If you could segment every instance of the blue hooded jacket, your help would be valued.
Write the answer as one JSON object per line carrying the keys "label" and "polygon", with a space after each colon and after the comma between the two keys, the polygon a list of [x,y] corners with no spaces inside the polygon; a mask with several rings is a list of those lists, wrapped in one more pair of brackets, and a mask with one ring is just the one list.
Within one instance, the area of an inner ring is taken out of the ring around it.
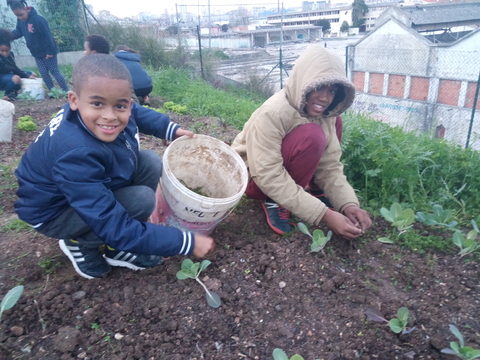
{"label": "blue hooded jacket", "polygon": [[141,222],[130,218],[125,208],[116,201],[112,191],[130,185],[135,173],[139,154],[138,131],[164,139],[173,140],[179,125],[172,122],[168,116],[133,103],[130,120],[124,130],[113,142],[104,142],[98,139],[84,124],[77,111],[72,111],[67,103],[30,146],[23,156],[15,174],[18,179],[19,187],[17,194],[19,198],[15,204],[15,210],[20,218],[30,224],[35,225],[57,218],[68,206],[73,207],[78,214],[101,240],[115,249],[141,254],[150,254],[164,256],[171,256],[179,254],[187,255],[193,253],[194,243],[193,233],[183,232],[175,228]]}
{"label": "blue hooded jacket", "polygon": [[21,37],[25,37],[26,45],[30,51],[32,56],[36,58],[44,58],[48,55],[56,55],[58,51],[57,45],[51,32],[47,21],[41,16],[37,12],[33,7],[31,7],[27,21],[22,21],[17,19],[16,29],[13,30],[14,38],[17,39]]}
{"label": "blue hooded jacket", "polygon": [[149,88],[152,84],[152,80],[146,71],[142,66],[140,62],[141,58],[138,54],[125,51],[119,51],[114,53],[114,56],[120,60],[128,69],[132,77],[134,90]]}

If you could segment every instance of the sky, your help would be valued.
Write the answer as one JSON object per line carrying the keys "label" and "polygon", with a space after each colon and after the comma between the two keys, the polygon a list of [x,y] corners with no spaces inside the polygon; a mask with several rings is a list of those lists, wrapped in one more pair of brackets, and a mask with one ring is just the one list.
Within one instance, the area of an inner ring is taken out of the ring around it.
{"label": "sky", "polygon": [[[175,4],[191,6],[193,12],[198,5],[204,6],[208,6],[208,0],[178,0],[178,2],[170,1],[166,2],[162,1],[141,1],[137,2],[129,1],[107,0],[85,0],[85,5],[92,5],[95,14],[102,10],[107,10],[112,14],[119,17],[130,17],[142,12],[149,12],[153,14],[164,14],[166,8],[170,14],[175,14]],[[262,2],[251,0],[210,0],[210,6],[222,10],[226,8],[225,4],[233,6],[226,11],[242,6],[244,7],[255,6],[264,6],[267,8],[274,8],[283,3],[284,7],[297,6],[301,6],[302,0],[268,0]]]}

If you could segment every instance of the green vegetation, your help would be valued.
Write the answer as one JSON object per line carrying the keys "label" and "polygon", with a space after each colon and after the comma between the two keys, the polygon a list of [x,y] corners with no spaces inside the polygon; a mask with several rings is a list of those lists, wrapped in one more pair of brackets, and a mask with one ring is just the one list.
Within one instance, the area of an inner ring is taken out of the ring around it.
{"label": "green vegetation", "polygon": [[290,359],[283,350],[278,348],[275,348],[272,355],[274,360],[303,360],[305,359],[301,356],[297,354],[292,356]]}
{"label": "green vegetation", "polygon": [[311,252],[318,252],[324,249],[326,243],[330,240],[332,235],[332,231],[328,231],[326,237],[322,230],[318,229],[313,230],[313,235],[312,235],[305,224],[299,222],[297,225],[301,232],[307,235],[312,239],[312,243],[310,248]]}
{"label": "green vegetation", "polygon": [[19,118],[18,119],[17,128],[21,130],[28,131],[32,131],[37,130],[38,127],[34,122],[32,117],[28,115],[27,115]]}
{"label": "green vegetation", "polygon": [[13,307],[17,302],[23,292],[24,288],[24,286],[20,285],[9,290],[2,300],[0,304],[0,323],[1,321],[1,317],[3,312]]}
{"label": "green vegetation", "polygon": [[208,260],[204,260],[200,263],[193,263],[193,261],[189,259],[185,259],[181,265],[181,270],[177,272],[176,277],[180,280],[184,280],[188,278],[194,279],[203,287],[206,292],[207,303],[210,307],[217,308],[221,305],[221,300],[218,294],[210,291],[207,288],[199,278],[200,273],[207,267],[212,263]]}
{"label": "green vegetation", "polygon": [[393,203],[390,208],[390,210],[383,208],[380,209],[380,212],[385,219],[390,222],[392,226],[396,227],[400,234],[404,233],[407,229],[411,228],[414,221],[415,217],[413,210],[408,208],[404,210],[401,205],[397,203]]}
{"label": "green vegetation", "polygon": [[459,256],[462,257],[471,253],[475,251],[480,248],[480,242],[477,242],[476,239],[479,232],[478,226],[474,220],[471,221],[474,230],[469,231],[466,237],[462,231],[458,230],[453,234],[453,242],[456,246],[460,248]]}
{"label": "green vegetation", "polygon": [[432,208],[433,213],[429,214],[425,214],[422,212],[417,212],[416,217],[418,221],[427,225],[436,226],[441,226],[446,227],[450,229],[454,228],[459,222],[455,221],[447,222],[450,220],[452,215],[450,210],[444,210],[442,206],[435,203]]}
{"label": "green vegetation", "polygon": [[66,98],[67,94],[68,93],[59,88],[53,87],[53,88],[49,90],[48,95],[49,96],[56,99],[62,98]]}
{"label": "green vegetation", "polygon": [[455,355],[461,359],[466,360],[471,360],[475,359],[480,358],[480,350],[474,349],[465,345],[463,336],[455,325],[449,324],[450,331],[458,338],[458,342],[454,341],[450,343],[450,349],[447,348],[440,351],[443,353]]}
{"label": "green vegetation", "polygon": [[21,231],[28,231],[32,229],[32,227],[24,221],[17,218],[13,218],[15,219],[10,220],[7,224],[2,227],[2,231],[9,232],[13,232],[17,233]]}
{"label": "green vegetation", "polygon": [[407,330],[408,321],[410,317],[409,311],[406,307],[402,307],[397,310],[397,318],[393,318],[388,321],[381,312],[377,309],[370,307],[367,308],[365,313],[368,319],[373,321],[380,322],[384,322],[388,323],[390,330],[395,333],[400,334],[407,334],[413,331],[417,327],[413,327]]}

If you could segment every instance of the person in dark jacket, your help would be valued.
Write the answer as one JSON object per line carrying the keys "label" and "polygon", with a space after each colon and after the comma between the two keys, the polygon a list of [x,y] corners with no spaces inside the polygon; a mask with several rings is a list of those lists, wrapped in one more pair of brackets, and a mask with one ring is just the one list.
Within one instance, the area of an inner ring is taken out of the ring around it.
{"label": "person in dark jacket", "polygon": [[114,56],[124,63],[130,72],[133,80],[133,87],[135,94],[138,98],[141,105],[150,105],[149,99],[149,95],[153,88],[151,78],[142,66],[140,62],[141,58],[134,50],[125,45],[120,45],[115,48]]}
{"label": "person in dark jacket", "polygon": [[13,40],[13,35],[9,30],[0,28],[0,90],[4,90],[4,95],[3,100],[14,101],[16,97],[17,93],[21,86],[21,78],[25,78],[36,79],[36,73],[22,70],[16,65],[14,55],[11,51],[11,40]]}
{"label": "person in dark jacket", "polygon": [[[110,266],[123,266],[136,270],[154,266],[163,262],[162,258],[179,254],[203,257],[214,248],[214,240],[210,237],[147,222],[156,205],[155,193],[162,171],[161,158],[152,150],[139,151],[139,132],[171,141],[182,135],[193,137],[194,133],[182,129],[167,116],[156,111],[133,103],[131,98],[132,80],[128,69],[115,57],[103,54],[92,54],[81,58],[74,66],[73,79],[73,89],[68,96],[69,101],[51,121],[25,152],[15,173],[19,184],[15,209],[19,217],[45,236],[59,239],[59,246],[71,261],[77,273],[86,278],[103,278],[110,270]],[[104,257],[98,248],[106,244]]]}
{"label": "person in dark jacket", "polygon": [[27,5],[26,0],[10,0],[6,2],[17,17],[17,23],[16,28],[12,31],[15,40],[24,36],[27,48],[30,50],[31,55],[35,58],[36,64],[43,79],[48,89],[52,89],[54,86],[50,73],[53,75],[61,89],[67,92],[69,90],[65,79],[59,70],[57,58],[58,50],[57,45],[51,32],[47,21],[41,16],[37,12],[33,7]]}

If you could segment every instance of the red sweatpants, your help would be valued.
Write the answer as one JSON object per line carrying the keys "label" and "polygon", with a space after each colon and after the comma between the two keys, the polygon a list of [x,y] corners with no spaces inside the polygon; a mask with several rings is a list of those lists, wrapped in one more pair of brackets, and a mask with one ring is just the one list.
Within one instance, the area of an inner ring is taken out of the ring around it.
{"label": "red sweatpants", "polygon": [[[312,180],[315,171],[327,144],[324,131],[320,125],[313,123],[309,123],[300,126],[289,133],[283,140],[281,150],[283,161],[283,165],[294,181],[299,185],[305,188],[309,184],[312,189],[318,189]],[[250,198],[261,200],[267,199],[267,195],[263,193],[252,178],[249,183],[246,190],[246,195]],[[341,141],[343,125],[341,116],[337,116],[335,125],[337,137]]]}

